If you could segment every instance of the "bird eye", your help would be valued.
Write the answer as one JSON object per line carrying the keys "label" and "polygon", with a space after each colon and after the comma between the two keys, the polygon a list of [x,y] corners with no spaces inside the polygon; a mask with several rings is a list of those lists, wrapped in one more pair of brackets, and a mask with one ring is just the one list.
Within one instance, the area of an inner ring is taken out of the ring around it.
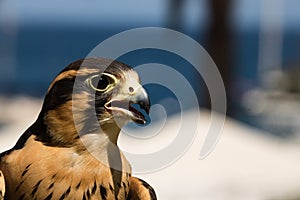
{"label": "bird eye", "polygon": [[116,82],[116,78],[113,75],[105,73],[102,73],[100,77],[99,76],[99,75],[92,76],[89,80],[89,83],[91,87],[95,90],[100,92],[104,92],[108,90],[114,86]]}
{"label": "bird eye", "polygon": [[104,90],[107,88],[110,83],[109,78],[107,76],[103,75],[99,78],[99,80],[97,85],[97,89]]}

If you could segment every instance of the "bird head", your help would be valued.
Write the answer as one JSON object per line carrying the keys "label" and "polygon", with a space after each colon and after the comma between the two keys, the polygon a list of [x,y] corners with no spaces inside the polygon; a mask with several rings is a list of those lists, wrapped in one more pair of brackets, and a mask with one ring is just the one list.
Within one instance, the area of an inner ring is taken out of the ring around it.
{"label": "bird head", "polygon": [[140,82],[138,74],[130,67],[126,64],[108,59],[98,58],[89,58],[73,62],[62,71],[58,75],[51,84],[45,97],[43,107],[38,119],[42,124],[48,134],[47,137],[43,136],[36,137],[45,143],[68,144],[77,139],[80,135],[100,133],[106,134],[111,141],[115,144],[121,128],[129,121],[141,124],[146,124],[146,119],[144,113],[149,114],[150,102],[147,94]]}

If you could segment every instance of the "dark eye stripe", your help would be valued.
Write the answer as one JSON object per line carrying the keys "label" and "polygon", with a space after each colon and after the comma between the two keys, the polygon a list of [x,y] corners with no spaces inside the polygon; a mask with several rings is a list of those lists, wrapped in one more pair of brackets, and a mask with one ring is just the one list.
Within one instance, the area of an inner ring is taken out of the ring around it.
{"label": "dark eye stripe", "polygon": [[[65,103],[70,100],[71,100],[72,96],[74,82],[75,80],[75,76],[74,78],[68,79],[63,79],[56,82],[55,82],[53,86],[50,90],[46,96],[44,103],[44,111],[46,111],[54,109],[59,106]],[[47,96],[51,96],[51,98],[47,98]]]}

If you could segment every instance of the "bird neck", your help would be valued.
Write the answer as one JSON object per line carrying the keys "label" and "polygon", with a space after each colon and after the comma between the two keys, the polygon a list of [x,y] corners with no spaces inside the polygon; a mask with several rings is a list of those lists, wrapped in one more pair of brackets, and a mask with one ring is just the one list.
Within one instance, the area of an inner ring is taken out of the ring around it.
{"label": "bird neck", "polygon": [[117,145],[117,142],[121,129],[117,124],[117,123],[113,121],[114,122],[110,122],[103,124],[101,124],[101,128],[104,133],[105,134],[106,134],[110,141],[111,142],[115,145]]}

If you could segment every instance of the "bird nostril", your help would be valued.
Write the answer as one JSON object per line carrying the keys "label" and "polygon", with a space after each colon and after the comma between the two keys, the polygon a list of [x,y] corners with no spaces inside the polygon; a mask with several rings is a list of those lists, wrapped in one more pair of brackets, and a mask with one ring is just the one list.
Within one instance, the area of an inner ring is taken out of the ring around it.
{"label": "bird nostril", "polygon": [[133,87],[129,87],[129,91],[130,93],[134,92],[134,91]]}

